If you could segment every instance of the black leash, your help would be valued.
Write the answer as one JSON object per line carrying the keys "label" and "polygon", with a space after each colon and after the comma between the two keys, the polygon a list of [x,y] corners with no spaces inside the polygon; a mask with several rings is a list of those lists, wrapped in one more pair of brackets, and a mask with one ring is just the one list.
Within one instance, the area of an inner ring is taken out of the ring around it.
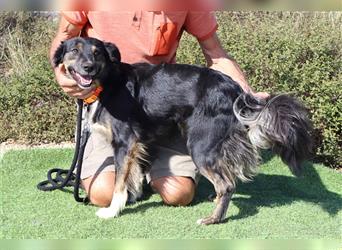
{"label": "black leash", "polygon": [[[79,99],[77,101],[78,111],[77,115],[76,132],[76,143],[75,150],[72,163],[69,170],[65,169],[58,168],[54,168],[50,169],[47,173],[47,180],[38,183],[37,188],[43,191],[52,191],[57,189],[62,190],[66,187],[74,187],[74,192],[73,190],[74,197],[77,202],[89,202],[87,197],[82,198],[79,196],[80,180],[81,171],[85,146],[90,134],[88,127],[82,129],[83,104],[83,100]],[[73,173],[76,167],[76,174]]]}

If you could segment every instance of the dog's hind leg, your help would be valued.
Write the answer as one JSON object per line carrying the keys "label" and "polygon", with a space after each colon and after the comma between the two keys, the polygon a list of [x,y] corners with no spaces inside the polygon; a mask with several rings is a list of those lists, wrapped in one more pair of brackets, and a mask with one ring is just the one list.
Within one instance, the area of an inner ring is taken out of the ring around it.
{"label": "dog's hind leg", "polygon": [[256,149],[249,143],[245,130],[237,121],[233,115],[232,107],[227,105],[226,110],[215,107],[199,107],[194,111],[193,115],[188,121],[188,140],[187,145],[192,158],[200,173],[210,181],[214,186],[217,197],[217,202],[216,207],[211,216],[197,221],[201,224],[210,224],[219,223],[223,221],[232,196],[235,190],[236,180],[246,181],[255,174],[258,161],[258,157]]}
{"label": "dog's hind leg", "polygon": [[213,224],[223,222],[231,198],[235,189],[235,181],[231,181],[235,179],[235,173],[233,172],[226,171],[224,167],[221,163],[223,158],[222,149],[222,144],[227,134],[229,124],[225,120],[213,119],[203,120],[195,124],[190,124],[188,132],[188,140],[187,145],[192,158],[198,169],[201,175],[207,178],[213,185],[216,191],[217,199],[216,207],[212,215],[206,218],[198,220],[198,224]]}
{"label": "dog's hind leg", "polygon": [[199,168],[200,173],[210,181],[214,186],[217,195],[216,200],[216,206],[213,212],[210,216],[198,220],[197,223],[206,225],[219,223],[223,221],[226,215],[227,210],[232,196],[235,190],[235,187],[221,176],[221,175],[212,168],[202,167],[204,168]]}

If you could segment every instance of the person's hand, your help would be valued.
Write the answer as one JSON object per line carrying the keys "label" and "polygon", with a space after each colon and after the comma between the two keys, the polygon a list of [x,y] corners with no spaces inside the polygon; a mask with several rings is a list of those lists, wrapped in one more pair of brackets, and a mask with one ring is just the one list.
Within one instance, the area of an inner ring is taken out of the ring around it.
{"label": "person's hand", "polygon": [[58,84],[59,84],[65,93],[71,97],[74,97],[80,99],[84,99],[90,96],[92,96],[91,95],[95,88],[95,86],[90,87],[92,88],[86,89],[81,89],[78,85],[76,81],[72,78],[67,77],[66,72],[66,70],[63,64],[61,64],[55,68],[54,71]]}
{"label": "person's hand", "polygon": [[267,99],[270,95],[269,93],[265,92],[257,92],[251,91],[250,93],[255,97],[261,99]]}

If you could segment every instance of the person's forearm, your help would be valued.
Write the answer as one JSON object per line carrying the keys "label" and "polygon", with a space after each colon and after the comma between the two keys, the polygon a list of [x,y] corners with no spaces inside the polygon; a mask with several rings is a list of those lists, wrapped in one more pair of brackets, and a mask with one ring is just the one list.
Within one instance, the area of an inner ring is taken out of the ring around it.
{"label": "person's forearm", "polygon": [[73,37],[75,37],[79,35],[82,29],[82,27],[74,25],[69,22],[62,16],[61,16],[57,33],[51,44],[49,57],[50,55],[50,62],[53,66],[52,59],[56,50],[61,43],[61,42]]}
{"label": "person's forearm", "polygon": [[238,65],[234,60],[227,57],[223,57],[221,58],[213,59],[211,64],[207,66],[209,67],[216,70],[217,70],[230,76],[233,80],[237,82],[245,92],[250,92],[252,91],[246,79],[244,74]]}
{"label": "person's forearm", "polygon": [[207,66],[214,69],[219,71],[228,75],[235,81],[240,85],[245,92],[250,92],[251,89],[246,79],[244,74],[234,59],[230,58],[221,46],[216,33],[212,37],[204,41],[200,42],[201,47],[207,62]]}
{"label": "person's forearm", "polygon": [[77,97],[75,98],[83,99],[89,97],[94,89],[94,87],[89,89],[84,90],[80,88],[75,80],[71,77],[66,74],[66,70],[63,64],[57,65],[59,66],[53,64],[53,58],[55,53],[57,49],[63,41],[67,40],[67,39],[79,36],[83,26],[78,26],[74,25],[69,22],[62,16],[60,20],[58,30],[55,37],[52,42],[50,50],[50,61],[54,71],[57,82],[66,94],[72,97]]}

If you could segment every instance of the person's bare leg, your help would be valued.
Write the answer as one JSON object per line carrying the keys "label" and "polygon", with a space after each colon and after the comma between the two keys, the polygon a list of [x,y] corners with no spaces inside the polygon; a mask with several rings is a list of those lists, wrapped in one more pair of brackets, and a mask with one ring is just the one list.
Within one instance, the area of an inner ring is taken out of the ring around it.
{"label": "person's bare leg", "polygon": [[[151,187],[159,194],[160,194],[164,202],[169,205],[180,206],[185,206],[189,204],[193,199],[195,191],[195,184],[193,180],[188,177],[174,176],[168,176],[166,177],[162,177],[151,181]],[[115,177],[115,172],[102,172],[95,178],[91,176],[83,180],[82,179],[82,184],[92,204],[101,207],[107,207],[110,205],[112,198],[114,189]]]}
{"label": "person's bare leg", "polygon": [[94,176],[91,176],[83,180],[82,179],[82,184],[85,189],[85,190],[88,195],[88,197],[92,204],[93,204],[100,207],[108,207],[112,201],[114,188],[115,178],[115,172],[102,172],[99,174],[94,178]]}
{"label": "person's bare leg", "polygon": [[192,179],[188,177],[176,176],[168,176],[164,177],[158,178],[150,182],[151,187],[158,193],[159,193],[163,200],[167,205],[180,206],[185,206],[189,204],[193,199],[196,185]]}

